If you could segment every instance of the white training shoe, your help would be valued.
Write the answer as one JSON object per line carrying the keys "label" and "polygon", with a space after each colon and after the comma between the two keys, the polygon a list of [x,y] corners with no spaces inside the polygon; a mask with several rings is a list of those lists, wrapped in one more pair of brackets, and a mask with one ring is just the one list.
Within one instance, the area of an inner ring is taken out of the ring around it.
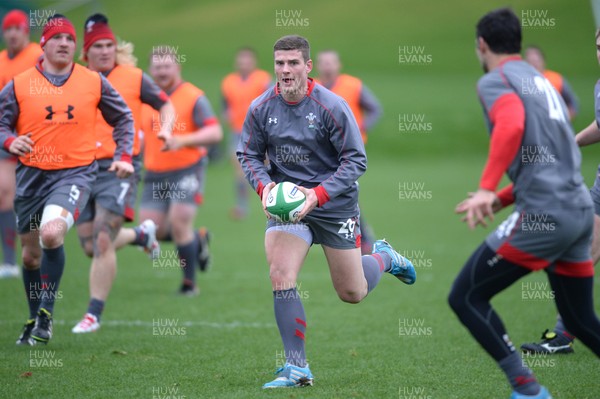
{"label": "white training shoe", "polygon": [[155,223],[149,219],[145,219],[140,225],[141,230],[148,236],[146,245],[143,247],[145,252],[149,255],[150,259],[155,259],[159,258],[160,254],[160,245],[156,237],[156,233],[157,227]]}
{"label": "white training shoe", "polygon": [[0,265],[0,279],[18,278],[20,275],[20,268],[18,265],[8,264],[4,264]]}
{"label": "white training shoe", "polygon": [[98,321],[97,317],[90,313],[86,313],[84,317],[77,325],[72,328],[72,333],[78,334],[85,333],[90,333],[95,331],[100,328],[100,324]]}

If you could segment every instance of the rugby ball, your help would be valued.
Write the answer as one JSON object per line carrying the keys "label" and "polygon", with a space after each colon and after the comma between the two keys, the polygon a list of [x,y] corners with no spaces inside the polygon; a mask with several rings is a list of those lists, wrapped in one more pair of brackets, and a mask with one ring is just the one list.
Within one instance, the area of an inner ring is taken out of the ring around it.
{"label": "rugby ball", "polygon": [[269,193],[266,202],[266,211],[279,222],[296,222],[298,215],[304,206],[305,196],[298,188],[295,184],[288,182],[281,182],[274,186]]}

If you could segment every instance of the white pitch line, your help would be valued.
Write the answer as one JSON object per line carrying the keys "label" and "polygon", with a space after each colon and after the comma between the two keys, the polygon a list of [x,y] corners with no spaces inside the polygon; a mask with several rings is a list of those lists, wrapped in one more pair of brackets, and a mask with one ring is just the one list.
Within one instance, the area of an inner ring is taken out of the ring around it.
{"label": "white pitch line", "polygon": [[[235,321],[225,323],[201,321],[180,321],[176,318],[159,318],[158,324],[165,322],[165,321],[174,322],[176,319],[178,327],[206,327],[218,329],[256,328],[260,329],[265,328],[274,328],[276,324],[262,323],[254,322],[254,323]],[[108,326],[115,327],[121,326],[128,327],[152,327],[158,325],[152,321],[134,320],[107,320],[101,322],[101,326],[104,327]],[[53,323],[57,325],[76,325],[80,320],[77,320],[68,322],[64,320],[53,320]],[[16,321],[0,320],[0,324],[20,324]]]}

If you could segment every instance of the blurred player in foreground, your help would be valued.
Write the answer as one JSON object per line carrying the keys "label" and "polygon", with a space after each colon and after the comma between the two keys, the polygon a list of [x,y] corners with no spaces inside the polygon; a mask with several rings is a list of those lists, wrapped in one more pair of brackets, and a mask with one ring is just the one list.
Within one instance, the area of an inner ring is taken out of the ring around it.
{"label": "blurred player in foreground", "polygon": [[168,46],[154,46],[150,62],[150,74],[160,88],[167,93],[175,110],[175,119],[173,123],[173,135],[165,142],[161,141],[157,134],[161,126],[160,115],[156,111],[145,109],[142,118],[142,129],[145,133],[144,163],[146,171],[140,209],[140,218],[153,220],[158,227],[157,236],[159,240],[174,240],[183,273],[183,281],[179,293],[190,296],[195,295],[199,292],[196,284],[195,269],[197,263],[201,269],[206,268],[208,260],[208,234],[206,229],[194,229],[193,225],[198,207],[202,202],[207,154],[206,146],[217,143],[222,140],[222,129],[204,92],[192,84],[182,80],[181,73],[180,56]]}
{"label": "blurred player in foreground", "polygon": [[[368,137],[368,133],[379,120],[382,114],[382,107],[377,99],[361,80],[353,76],[340,73],[342,66],[337,52],[332,50],[326,50],[317,54],[317,67],[318,75],[317,82],[346,100],[355,117],[359,127],[364,144],[366,145]],[[363,255],[371,253],[373,243],[375,239],[371,228],[367,225],[363,213],[361,212],[360,226],[362,234],[361,245],[361,251]]]}
{"label": "blurred player in foreground", "polygon": [[[115,239],[122,226],[124,221],[133,221],[137,189],[142,166],[140,137],[139,136],[142,104],[147,104],[161,112],[161,120],[166,121],[158,133],[158,137],[164,140],[170,138],[174,113],[173,108],[166,95],[154,82],[150,77],[134,66],[135,62],[131,53],[132,45],[123,43],[119,46],[105,16],[101,14],[94,14],[87,19],[84,26],[84,41],[82,57],[90,70],[100,72],[123,98],[132,112],[134,123],[133,165],[136,172],[126,179],[120,179],[109,171],[116,147],[112,137],[112,128],[103,118],[99,111],[95,127],[98,149],[96,156],[99,167],[97,178],[92,188],[89,202],[77,221],[77,231],[84,251],[92,260],[90,271],[90,299],[87,311],[82,320],[72,329],[72,333],[86,333],[96,331],[100,326],[100,318],[117,272],[117,265]],[[155,235],[156,227],[150,219],[134,229],[137,233],[133,244],[146,248],[149,252],[159,250]]]}
{"label": "blurred player in foreground", "polygon": [[[43,52],[37,43],[30,42],[29,35],[30,29],[28,15],[20,10],[12,10],[6,14],[2,21],[3,39],[7,49],[0,51],[0,90],[16,75],[34,66]],[[15,179],[16,157],[0,150],[0,238],[2,245],[3,262],[0,266],[0,278],[19,277],[20,269],[16,261],[16,237],[17,233],[13,202],[15,194]]]}
{"label": "blurred player in foreground", "polygon": [[[375,288],[384,272],[388,272],[407,284],[413,284],[417,278],[413,265],[398,253],[384,240],[375,241],[373,255],[361,256],[357,179],[366,171],[366,156],[358,125],[347,103],[340,97],[308,78],[312,65],[308,40],[299,36],[284,36],[274,44],[274,65],[277,84],[255,99],[247,113],[237,154],[246,177],[261,199],[264,210],[269,192],[278,182],[287,181],[296,184],[306,197],[305,205],[299,215],[299,223],[278,223],[265,212],[268,218],[265,235],[265,248],[273,292],[275,317],[283,343],[286,360],[285,365],[276,372],[278,378],[266,384],[262,388],[300,387],[313,384],[313,376],[306,361],[305,346],[306,319],[299,292],[296,287],[297,277],[312,244],[321,244],[328,263],[334,288],[343,302],[359,303]],[[291,149],[300,156],[300,162],[277,156]],[[268,152],[270,160],[270,170],[263,164]]]}
{"label": "blurred player in foreground", "polygon": [[[573,347],[575,336],[567,330],[560,315],[559,314],[553,331],[545,330],[539,343],[525,343],[520,348],[525,352],[531,353],[554,354],[568,354],[574,352]],[[595,120],[590,125],[577,134],[575,138],[577,143],[580,147],[594,144],[600,141],[600,81],[599,79],[594,88]],[[594,235],[592,243],[592,258],[595,265],[600,259],[600,167],[599,165],[594,184],[590,191],[591,196],[594,204]],[[596,56],[600,64],[600,30],[598,30],[595,37],[596,45]]]}
{"label": "blurred player in foreground", "polygon": [[547,79],[549,80],[552,85],[559,93],[562,97],[567,107],[570,120],[573,120],[577,114],[579,106],[577,97],[568,82],[561,73],[546,69],[545,56],[542,50],[536,46],[530,45],[525,50],[525,60]]}
{"label": "blurred player in foreground", "polygon": [[2,21],[3,40],[6,45],[6,49],[0,52],[0,89],[10,82],[13,77],[22,72],[34,66],[42,54],[42,50],[38,44],[30,41],[30,35],[29,18],[27,14],[20,10],[12,10],[5,15]]}
{"label": "blurred player in foreground", "polygon": [[19,157],[16,175],[17,191],[14,203],[22,248],[24,268],[23,278],[31,315],[16,344],[48,343],[52,336],[52,318],[55,300],[63,295],[58,289],[65,265],[64,238],[87,203],[97,174],[95,125],[99,108],[105,120],[113,127],[113,138],[117,145],[109,171],[124,180],[133,173],[131,158],[134,131],[131,112],[121,97],[104,77],[73,62],[76,44],[75,28],[65,16],[56,14],[44,24],[41,40],[44,56],[36,66],[15,77],[0,93],[0,143],[4,149]]}
{"label": "blurred player in foreground", "polygon": [[233,219],[244,219],[248,211],[248,185],[235,153],[241,134],[245,116],[252,101],[271,86],[271,77],[268,72],[258,69],[255,50],[246,46],[238,50],[235,60],[235,72],[229,74],[223,79],[221,87],[223,99],[224,116],[230,126],[231,136],[231,152],[236,178],[235,185],[237,205],[230,211]]}
{"label": "blurred player in foreground", "polygon": [[[450,306],[471,334],[496,362],[506,375],[513,390],[511,398],[551,398],[548,390],[540,385],[511,342],[501,320],[490,304],[490,299],[532,271],[545,270],[555,295],[555,301],[567,327],[576,334],[596,355],[600,357],[600,323],[593,310],[593,264],[589,254],[593,227],[593,204],[580,172],[581,155],[575,141],[564,103],[547,80],[521,58],[521,28],[519,19],[511,9],[499,9],[484,15],[477,24],[477,54],[485,73],[478,83],[478,91],[491,136],[489,156],[477,191],[455,208],[458,213],[466,213],[464,219],[472,230],[479,224],[486,225],[485,217],[493,218],[493,213],[514,202],[515,210],[473,253],[456,279],[449,297]],[[495,191],[505,171],[513,183],[496,195]],[[540,149],[546,149],[553,157],[540,157]],[[523,84],[530,85],[524,91]]]}

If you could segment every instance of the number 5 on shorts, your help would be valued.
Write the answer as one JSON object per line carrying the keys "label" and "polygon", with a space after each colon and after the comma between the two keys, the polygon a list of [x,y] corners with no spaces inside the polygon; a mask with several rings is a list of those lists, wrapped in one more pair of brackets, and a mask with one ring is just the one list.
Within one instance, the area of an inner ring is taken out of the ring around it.
{"label": "number 5 on shorts", "polygon": [[76,185],[72,185],[69,193],[69,197],[68,201],[73,204],[76,205],[81,193],[80,192],[80,191]]}

